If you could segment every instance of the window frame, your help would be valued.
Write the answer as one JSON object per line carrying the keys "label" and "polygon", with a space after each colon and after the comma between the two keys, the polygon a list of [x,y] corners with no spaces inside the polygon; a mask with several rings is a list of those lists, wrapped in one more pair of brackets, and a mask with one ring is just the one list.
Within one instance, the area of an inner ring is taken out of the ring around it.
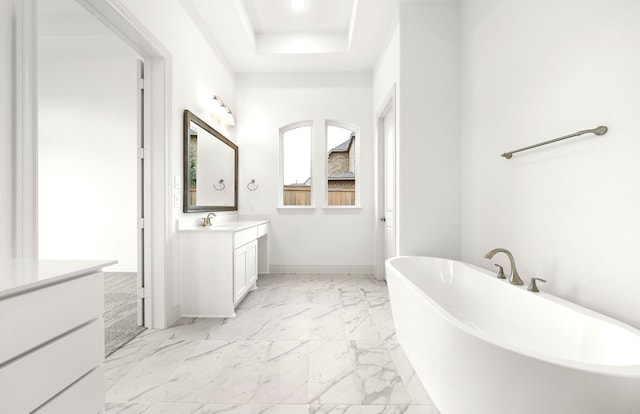
{"label": "window frame", "polygon": [[[279,128],[279,172],[278,195],[278,209],[315,209],[314,196],[314,186],[314,144],[315,140],[314,133],[314,124],[313,120],[306,120],[292,123]],[[310,205],[284,205],[284,134],[290,131],[302,127],[310,127],[310,176],[311,180],[310,197]]]}
{"label": "window frame", "polygon": [[[360,128],[350,123],[342,121],[330,119],[324,119],[324,151],[323,184],[324,188],[323,205],[323,209],[361,209],[360,173]],[[328,136],[329,138],[328,129],[330,126],[337,127],[349,130],[355,133],[355,157],[354,166],[355,184],[354,205],[329,205],[328,164],[328,157],[329,147]]]}

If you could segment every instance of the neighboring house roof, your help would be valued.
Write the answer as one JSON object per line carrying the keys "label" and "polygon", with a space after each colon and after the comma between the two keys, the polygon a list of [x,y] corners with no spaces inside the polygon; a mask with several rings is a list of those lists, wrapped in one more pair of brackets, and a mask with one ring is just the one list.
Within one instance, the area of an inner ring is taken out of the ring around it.
{"label": "neighboring house roof", "polygon": [[304,183],[297,183],[284,184],[287,186],[307,186],[311,185],[311,177],[307,178]]}
{"label": "neighboring house roof", "polygon": [[350,147],[352,143],[355,138],[355,133],[352,133],[349,139],[335,147],[330,150],[329,151],[329,155],[334,152],[348,152]]}
{"label": "neighboring house roof", "polygon": [[355,178],[355,173],[353,172],[347,172],[343,173],[330,175],[328,177],[329,180],[354,180]]}

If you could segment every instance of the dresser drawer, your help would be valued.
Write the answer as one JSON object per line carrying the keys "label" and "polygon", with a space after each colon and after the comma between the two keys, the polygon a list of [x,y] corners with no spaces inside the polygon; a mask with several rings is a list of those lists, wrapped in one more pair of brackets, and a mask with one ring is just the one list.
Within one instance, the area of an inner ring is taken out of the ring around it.
{"label": "dresser drawer", "polygon": [[105,402],[105,380],[103,367],[99,366],[53,399],[37,410],[34,414],[58,414],[81,413],[100,413],[104,410]]}
{"label": "dresser drawer", "polygon": [[255,227],[248,228],[234,233],[234,248],[242,246],[257,238],[257,226],[253,226]]}
{"label": "dresser drawer", "polygon": [[257,226],[257,237],[259,238],[268,233],[268,229],[269,225],[268,223],[264,223]]}
{"label": "dresser drawer", "polygon": [[4,337],[12,340],[3,340],[0,349],[0,364],[5,362],[45,342],[89,321],[102,316],[104,309],[104,285],[102,273],[95,273],[62,283],[49,286],[5,299],[0,301],[0,325]]}
{"label": "dresser drawer", "polygon": [[104,357],[104,329],[102,317],[76,330],[65,335],[46,345],[20,357],[0,368],[0,413],[28,413],[36,409],[57,394],[100,365]]}

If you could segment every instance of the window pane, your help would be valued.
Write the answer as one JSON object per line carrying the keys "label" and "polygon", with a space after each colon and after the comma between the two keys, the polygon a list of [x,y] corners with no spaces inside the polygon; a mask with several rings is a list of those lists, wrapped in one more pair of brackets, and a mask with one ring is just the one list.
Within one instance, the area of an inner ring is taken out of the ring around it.
{"label": "window pane", "polygon": [[282,135],[283,157],[283,205],[311,205],[311,126],[304,126],[285,131]]}
{"label": "window pane", "polygon": [[355,132],[349,129],[331,125],[327,125],[327,205],[331,206],[350,205],[355,205],[356,195],[356,136]]}

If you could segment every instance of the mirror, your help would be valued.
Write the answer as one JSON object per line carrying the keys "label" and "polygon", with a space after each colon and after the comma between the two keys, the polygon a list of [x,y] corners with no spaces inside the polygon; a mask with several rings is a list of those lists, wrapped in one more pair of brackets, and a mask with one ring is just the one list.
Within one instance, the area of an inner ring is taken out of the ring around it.
{"label": "mirror", "polygon": [[238,147],[232,142],[205,122],[189,111],[184,110],[184,189],[183,200],[184,212],[223,211],[237,210]]}

